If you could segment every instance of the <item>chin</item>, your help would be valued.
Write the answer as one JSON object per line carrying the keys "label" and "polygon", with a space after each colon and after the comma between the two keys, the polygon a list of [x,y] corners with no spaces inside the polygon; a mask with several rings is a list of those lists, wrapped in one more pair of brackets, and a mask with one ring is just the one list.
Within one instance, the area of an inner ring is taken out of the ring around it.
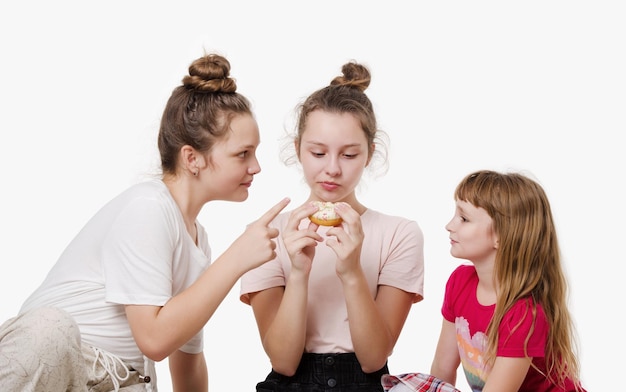
{"label": "chin", "polygon": [[249,196],[249,194],[246,189],[245,193],[234,195],[231,201],[237,202],[241,202],[246,201]]}

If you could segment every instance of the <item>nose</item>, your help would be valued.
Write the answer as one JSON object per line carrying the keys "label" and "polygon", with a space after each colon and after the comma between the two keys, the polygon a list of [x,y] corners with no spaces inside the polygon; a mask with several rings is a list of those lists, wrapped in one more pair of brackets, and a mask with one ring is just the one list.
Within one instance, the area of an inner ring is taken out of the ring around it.
{"label": "nose", "polygon": [[454,221],[453,219],[449,221],[445,226],[445,228],[448,232],[452,232],[453,228],[452,229],[452,225]]}
{"label": "nose", "polygon": [[253,162],[248,169],[248,173],[252,175],[258,174],[261,170],[261,169],[260,165],[258,161],[255,156]]}
{"label": "nose", "polygon": [[334,177],[338,176],[341,172],[341,170],[338,157],[334,157],[330,156],[327,162],[325,170],[328,175],[332,177]]}

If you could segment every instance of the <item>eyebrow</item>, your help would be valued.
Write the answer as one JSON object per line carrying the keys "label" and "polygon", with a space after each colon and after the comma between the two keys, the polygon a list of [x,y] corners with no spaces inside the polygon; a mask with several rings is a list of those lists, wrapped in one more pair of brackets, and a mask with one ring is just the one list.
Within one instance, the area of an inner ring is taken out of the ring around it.
{"label": "eyebrow", "polygon": [[245,145],[237,146],[236,148],[237,150],[248,149],[252,149],[256,148],[256,145],[252,144],[247,144],[249,145]]}
{"label": "eyebrow", "polygon": [[[311,141],[305,141],[306,144],[309,144],[319,146],[327,146],[327,144],[321,142]],[[361,143],[351,143],[347,144],[340,146],[344,148],[347,147],[360,147],[361,145]]]}
{"label": "eyebrow", "polygon": [[467,212],[461,205],[457,204],[456,206],[456,210],[460,212],[460,213],[467,214]]}

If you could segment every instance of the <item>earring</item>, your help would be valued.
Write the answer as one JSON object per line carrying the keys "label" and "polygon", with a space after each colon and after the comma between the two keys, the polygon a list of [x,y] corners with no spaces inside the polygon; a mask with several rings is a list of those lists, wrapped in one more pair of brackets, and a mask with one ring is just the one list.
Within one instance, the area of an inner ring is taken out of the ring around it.
{"label": "earring", "polygon": [[196,176],[198,175],[198,170],[197,170],[193,172],[193,175]]}

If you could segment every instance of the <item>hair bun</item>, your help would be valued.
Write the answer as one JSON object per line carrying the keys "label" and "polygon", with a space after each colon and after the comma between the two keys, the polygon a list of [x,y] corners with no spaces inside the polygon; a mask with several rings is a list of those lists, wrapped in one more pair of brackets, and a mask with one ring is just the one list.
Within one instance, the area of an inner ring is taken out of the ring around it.
{"label": "hair bun", "polygon": [[353,61],[343,65],[342,70],[343,76],[338,76],[333,79],[330,84],[333,85],[340,85],[358,88],[362,92],[366,90],[371,81],[371,75],[368,69],[363,65]]}
{"label": "hair bun", "polygon": [[208,54],[194,61],[189,67],[189,75],[185,76],[182,81],[185,88],[194,90],[201,93],[235,93],[237,88],[235,80],[230,77],[230,63],[225,57],[215,54]]}

